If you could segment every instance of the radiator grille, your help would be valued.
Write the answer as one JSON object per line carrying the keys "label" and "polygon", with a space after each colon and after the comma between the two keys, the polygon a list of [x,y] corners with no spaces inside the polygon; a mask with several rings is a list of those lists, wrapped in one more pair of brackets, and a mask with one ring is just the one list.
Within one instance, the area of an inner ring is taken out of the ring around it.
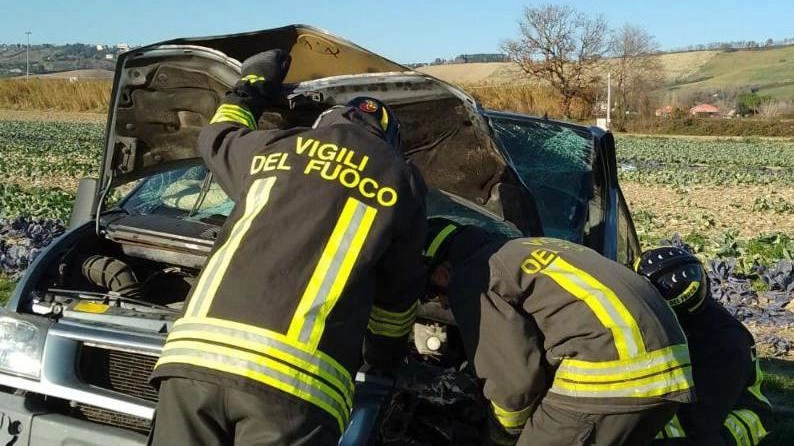
{"label": "radiator grille", "polygon": [[76,409],[84,419],[94,422],[132,430],[144,434],[148,434],[151,426],[150,420],[129,415],[89,405],[78,403]]}
{"label": "radiator grille", "polygon": [[83,345],[78,363],[79,375],[85,383],[156,403],[158,398],[157,391],[147,382],[158,358],[146,355]]}

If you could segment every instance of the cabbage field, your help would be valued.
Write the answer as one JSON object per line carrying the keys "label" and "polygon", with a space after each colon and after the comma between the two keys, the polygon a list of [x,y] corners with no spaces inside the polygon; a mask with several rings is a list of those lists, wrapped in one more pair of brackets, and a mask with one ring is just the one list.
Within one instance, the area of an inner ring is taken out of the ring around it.
{"label": "cabbage field", "polygon": [[[749,138],[716,139],[616,135],[621,184],[632,211],[636,228],[644,247],[656,245],[662,240],[688,247],[700,255],[709,266],[715,296],[750,326],[755,324],[774,354],[794,353],[794,345],[787,342],[786,330],[794,330],[794,312],[786,309],[794,295],[794,208],[794,140]],[[0,120],[0,275],[12,279],[18,276],[46,243],[63,228],[52,220],[67,220],[78,181],[81,176],[95,175],[99,168],[104,125],[97,123],[78,123]]]}
{"label": "cabbage field", "polygon": [[[616,135],[620,183],[632,212],[635,226],[644,248],[662,243],[681,246],[697,253],[706,264],[714,297],[753,331],[764,355],[790,359],[794,354],[794,182],[794,140],[768,139],[712,139]],[[104,124],[0,120],[0,303],[6,299],[14,282],[53,237],[63,232],[79,177],[98,174]],[[786,421],[794,412],[789,400],[794,391],[790,362],[767,358],[763,367],[768,371],[767,384],[779,413],[778,429],[767,444],[788,445],[794,436],[794,424]]]}

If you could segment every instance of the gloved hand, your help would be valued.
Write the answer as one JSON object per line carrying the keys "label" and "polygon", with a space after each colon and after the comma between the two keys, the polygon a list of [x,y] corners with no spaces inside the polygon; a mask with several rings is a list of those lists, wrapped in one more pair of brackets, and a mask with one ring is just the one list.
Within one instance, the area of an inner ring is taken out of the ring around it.
{"label": "gloved hand", "polygon": [[291,57],[289,53],[280,49],[273,49],[258,53],[246,59],[241,65],[241,78],[236,84],[233,90],[227,93],[225,103],[238,105],[247,108],[257,121],[266,106],[278,100],[282,83],[289,69],[291,62]]}
{"label": "gloved hand", "polygon": [[246,59],[241,66],[241,82],[256,86],[259,93],[266,96],[272,93],[271,89],[280,87],[289,69],[291,62],[291,57],[289,53],[280,49],[274,49],[258,53]]}

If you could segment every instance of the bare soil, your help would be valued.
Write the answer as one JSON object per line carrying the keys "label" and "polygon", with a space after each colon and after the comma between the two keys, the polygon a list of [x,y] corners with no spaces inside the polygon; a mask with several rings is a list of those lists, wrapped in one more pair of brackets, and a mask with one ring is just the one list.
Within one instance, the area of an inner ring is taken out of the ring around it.
{"label": "bare soil", "polygon": [[0,109],[0,120],[39,121],[54,121],[77,122],[88,122],[105,123],[107,119],[107,113],[53,111],[39,111],[17,110],[10,110]]}
{"label": "bare soil", "polygon": [[708,236],[719,235],[731,229],[737,229],[740,237],[753,237],[765,232],[779,232],[794,233],[794,214],[776,213],[771,210],[765,211],[754,211],[753,206],[757,197],[781,198],[789,202],[794,202],[794,188],[782,188],[778,186],[731,186],[718,188],[707,186],[694,186],[683,192],[665,185],[646,185],[625,181],[620,184],[628,203],[634,214],[644,211],[654,216],[656,231],[665,235],[670,235],[677,232],[683,235],[695,232]]}

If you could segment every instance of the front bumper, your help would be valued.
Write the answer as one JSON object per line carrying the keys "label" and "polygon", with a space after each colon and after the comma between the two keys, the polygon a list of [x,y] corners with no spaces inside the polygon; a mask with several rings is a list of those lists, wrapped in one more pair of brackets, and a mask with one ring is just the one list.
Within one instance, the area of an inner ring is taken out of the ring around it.
{"label": "front bumper", "polygon": [[146,436],[127,430],[90,422],[51,412],[32,399],[22,395],[17,395],[0,391],[0,444],[7,444],[17,446],[42,446],[65,445],[98,446],[142,446],[146,444]]}

